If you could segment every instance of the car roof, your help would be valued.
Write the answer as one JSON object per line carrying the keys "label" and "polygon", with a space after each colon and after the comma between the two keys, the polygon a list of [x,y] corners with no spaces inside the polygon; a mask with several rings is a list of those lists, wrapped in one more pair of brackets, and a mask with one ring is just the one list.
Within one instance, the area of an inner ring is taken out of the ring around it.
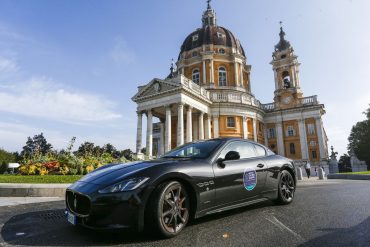
{"label": "car roof", "polygon": [[235,137],[218,137],[220,138],[215,138],[206,140],[202,140],[196,141],[193,143],[207,141],[218,140],[226,142],[235,141],[245,141],[250,143],[259,145],[265,147],[263,144],[256,142],[252,140],[246,139]]}

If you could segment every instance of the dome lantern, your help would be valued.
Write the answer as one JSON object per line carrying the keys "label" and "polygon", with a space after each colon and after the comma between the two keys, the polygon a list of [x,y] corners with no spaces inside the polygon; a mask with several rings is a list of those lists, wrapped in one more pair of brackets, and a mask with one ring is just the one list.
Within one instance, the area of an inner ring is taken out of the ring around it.
{"label": "dome lantern", "polygon": [[214,10],[212,8],[210,4],[211,0],[207,0],[207,9],[208,10],[204,11],[202,18],[203,27],[210,26],[216,26],[216,14]]}

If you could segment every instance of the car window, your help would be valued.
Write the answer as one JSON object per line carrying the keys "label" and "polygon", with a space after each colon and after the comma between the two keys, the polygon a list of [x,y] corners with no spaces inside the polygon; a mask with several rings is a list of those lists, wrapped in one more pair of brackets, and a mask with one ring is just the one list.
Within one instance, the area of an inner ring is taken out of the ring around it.
{"label": "car window", "polygon": [[217,140],[211,140],[207,141],[199,142],[195,143],[191,143],[180,146],[174,149],[162,156],[162,158],[185,158],[183,157],[192,158],[205,158],[209,156],[211,152],[213,152],[221,143],[221,141]]}
{"label": "car window", "polygon": [[264,148],[258,145],[254,145],[255,149],[256,149],[256,153],[258,157],[265,156],[266,156],[266,152]]}
{"label": "car window", "polygon": [[267,154],[268,156],[273,155],[277,154],[276,153],[269,149],[267,149]]}
{"label": "car window", "polygon": [[255,150],[254,149],[253,144],[246,142],[236,141],[238,142],[233,142],[227,145],[221,152],[219,156],[219,158],[220,158],[224,159],[226,155],[229,151],[235,151],[239,152],[240,156],[240,159],[251,158],[256,156]]}

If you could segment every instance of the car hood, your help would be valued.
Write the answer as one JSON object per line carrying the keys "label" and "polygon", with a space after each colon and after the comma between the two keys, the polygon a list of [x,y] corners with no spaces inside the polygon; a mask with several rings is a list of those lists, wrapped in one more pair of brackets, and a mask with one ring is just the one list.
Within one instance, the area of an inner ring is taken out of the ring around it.
{"label": "car hood", "polygon": [[154,160],[152,161],[141,161],[125,163],[116,164],[112,164],[106,165],[97,169],[81,178],[78,182],[82,182],[100,185],[109,185],[122,180],[122,179],[142,170],[155,166],[160,165],[174,163],[174,161],[162,160]]}

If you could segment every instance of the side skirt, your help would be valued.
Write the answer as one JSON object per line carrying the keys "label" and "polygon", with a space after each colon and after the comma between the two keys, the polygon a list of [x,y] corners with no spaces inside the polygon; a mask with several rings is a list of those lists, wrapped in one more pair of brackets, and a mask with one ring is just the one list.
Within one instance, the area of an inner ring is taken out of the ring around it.
{"label": "side skirt", "polygon": [[199,216],[195,218],[197,218],[202,216],[211,214],[218,213],[229,210],[233,209],[250,205],[255,204],[261,202],[267,201],[270,199],[266,198],[259,198],[257,199],[240,203],[235,204],[220,208],[212,210],[209,211],[204,214],[200,215],[197,215]]}

